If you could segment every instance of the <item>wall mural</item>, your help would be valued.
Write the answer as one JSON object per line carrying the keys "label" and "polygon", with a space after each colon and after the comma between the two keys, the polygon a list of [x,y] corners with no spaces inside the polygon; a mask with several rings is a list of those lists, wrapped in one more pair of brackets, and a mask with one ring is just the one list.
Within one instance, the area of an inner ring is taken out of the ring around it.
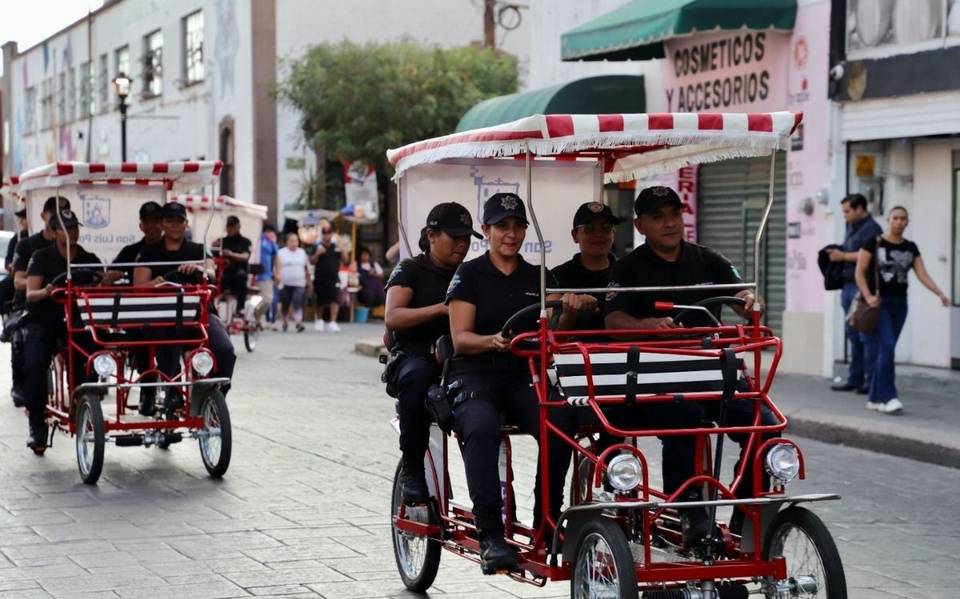
{"label": "wall mural", "polygon": [[236,15],[236,0],[217,0],[217,21],[216,38],[214,50],[214,57],[219,68],[220,78],[220,95],[222,100],[228,88],[232,96],[234,92],[235,59],[239,45],[239,30]]}

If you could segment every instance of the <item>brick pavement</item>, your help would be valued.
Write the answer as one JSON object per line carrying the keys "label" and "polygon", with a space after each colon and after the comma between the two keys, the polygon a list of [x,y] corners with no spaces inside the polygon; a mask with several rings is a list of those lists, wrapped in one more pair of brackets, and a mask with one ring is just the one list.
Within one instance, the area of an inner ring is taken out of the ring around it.
{"label": "brick pavement", "polygon": [[[345,598],[406,596],[394,568],[388,523],[389,491],[397,457],[395,436],[388,423],[393,403],[382,394],[376,361],[351,353],[354,338],[371,333],[373,327],[346,327],[342,335],[312,333],[265,336],[255,355],[241,354],[230,404],[235,428],[233,463],[223,482],[207,479],[195,443],[185,442],[168,450],[107,447],[104,474],[97,488],[80,484],[70,439],[61,435],[43,458],[34,458],[23,446],[26,419],[3,399],[0,413],[0,598],[99,597],[236,597],[265,596]],[[842,503],[817,507],[839,539],[853,597],[948,597],[955,585],[948,575],[960,566],[960,525],[945,516],[956,511],[957,471],[866,452],[805,442],[812,481],[797,488],[809,491],[838,490],[846,496]],[[568,584],[555,582],[540,590],[499,577],[483,577],[474,564],[445,553],[432,596],[452,597],[567,597]],[[531,442],[519,440],[517,469],[523,509],[530,509],[529,483],[533,471]],[[0,390],[8,386],[7,345],[1,348]],[[452,461],[456,495],[466,497],[459,463]]]}

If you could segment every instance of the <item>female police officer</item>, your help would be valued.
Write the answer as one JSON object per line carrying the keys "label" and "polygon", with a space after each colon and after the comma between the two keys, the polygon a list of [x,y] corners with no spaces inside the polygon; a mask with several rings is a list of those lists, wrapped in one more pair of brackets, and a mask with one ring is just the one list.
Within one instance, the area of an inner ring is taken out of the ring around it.
{"label": "female police officer", "polygon": [[[535,436],[539,435],[539,408],[526,361],[509,353],[509,340],[499,333],[511,315],[539,300],[539,270],[520,256],[528,223],[523,202],[515,193],[496,193],[485,202],[483,213],[483,233],[489,238],[490,249],[484,255],[461,265],[451,282],[447,297],[452,335],[457,357],[450,366],[448,393],[453,398],[456,427],[460,437],[468,484],[480,542],[482,571],[487,574],[517,568],[515,551],[505,543],[498,463],[501,413],[522,431]],[[550,441],[549,515],[555,519],[561,506],[564,478],[572,448],[552,434]],[[596,299],[588,295],[564,294],[560,327],[576,322],[580,311],[597,309]],[[539,471],[535,493],[534,528],[540,529],[542,509]],[[570,414],[565,410],[551,415],[551,420],[564,430],[572,429]]]}
{"label": "female police officer", "polygon": [[421,503],[430,499],[425,478],[424,457],[429,441],[430,419],[423,405],[428,388],[439,380],[440,370],[433,355],[433,344],[440,336],[449,334],[448,308],[444,302],[446,291],[457,267],[462,263],[469,249],[471,235],[482,237],[472,229],[472,219],[467,209],[454,202],[440,203],[430,211],[421,243],[422,254],[403,261],[394,269],[387,283],[385,323],[390,336],[390,350],[396,357],[390,382],[396,390],[400,423],[401,481],[404,502]]}

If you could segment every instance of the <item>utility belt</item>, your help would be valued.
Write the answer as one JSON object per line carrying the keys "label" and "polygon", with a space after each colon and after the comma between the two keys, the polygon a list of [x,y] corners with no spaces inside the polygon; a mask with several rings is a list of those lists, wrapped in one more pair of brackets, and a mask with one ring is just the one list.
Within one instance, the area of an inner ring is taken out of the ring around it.
{"label": "utility belt", "polygon": [[528,373],[527,360],[514,355],[508,352],[487,352],[482,354],[465,356],[458,356],[451,359],[449,367],[449,377],[467,373],[492,372],[505,374]]}
{"label": "utility belt", "polygon": [[405,340],[403,341],[397,341],[390,349],[391,353],[399,352],[406,355],[419,356],[432,356],[435,352],[435,343],[421,340]]}

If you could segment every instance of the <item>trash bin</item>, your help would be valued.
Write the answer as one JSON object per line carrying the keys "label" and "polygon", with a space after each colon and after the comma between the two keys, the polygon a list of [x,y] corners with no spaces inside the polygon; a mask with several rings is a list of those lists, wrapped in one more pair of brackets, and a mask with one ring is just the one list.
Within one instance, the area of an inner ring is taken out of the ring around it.
{"label": "trash bin", "polygon": [[356,306],[354,313],[354,322],[361,323],[367,323],[370,312],[370,308],[365,306]]}

